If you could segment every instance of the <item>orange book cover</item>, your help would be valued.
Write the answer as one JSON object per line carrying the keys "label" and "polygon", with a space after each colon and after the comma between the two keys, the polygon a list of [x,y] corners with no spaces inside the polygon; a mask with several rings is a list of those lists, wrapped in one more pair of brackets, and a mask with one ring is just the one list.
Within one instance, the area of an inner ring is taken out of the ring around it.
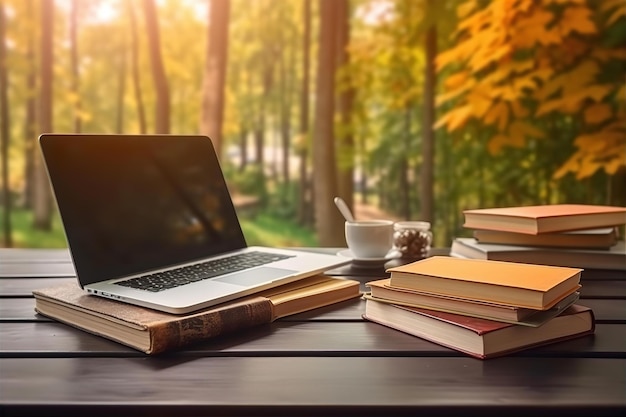
{"label": "orange book cover", "polygon": [[437,294],[467,298],[488,302],[542,310],[549,308],[563,298],[578,289],[582,269],[487,260],[455,258],[444,256],[433,256],[419,261],[388,269],[391,275],[389,283],[393,286]]}
{"label": "orange book cover", "polygon": [[626,224],[626,207],[577,204],[556,204],[552,205],[522,206],[464,210],[465,222],[463,227],[476,229],[495,230],[522,233],[535,234],[589,229],[622,225]]}

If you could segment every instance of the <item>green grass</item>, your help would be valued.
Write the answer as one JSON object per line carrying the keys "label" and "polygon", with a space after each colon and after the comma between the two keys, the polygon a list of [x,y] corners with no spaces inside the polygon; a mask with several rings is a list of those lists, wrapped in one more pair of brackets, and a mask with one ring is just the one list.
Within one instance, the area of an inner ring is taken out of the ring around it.
{"label": "green grass", "polygon": [[[309,247],[318,245],[313,231],[301,227],[285,219],[271,216],[267,214],[260,213],[255,218],[243,218],[241,222],[248,245],[259,245],[279,247]],[[62,248],[67,246],[60,219],[56,211],[53,218],[51,231],[43,231],[32,229],[32,211],[16,209],[11,212],[13,246],[27,248]],[[4,244],[4,239],[0,239],[0,246]],[[0,206],[0,215],[3,210]]]}
{"label": "green grass", "polygon": [[313,231],[302,227],[289,220],[277,217],[273,217],[267,214],[261,213],[255,217],[250,219],[243,218],[241,222],[244,234],[249,245],[263,245],[273,247],[312,247],[317,246],[317,240]]}
{"label": "green grass", "polygon": [[[63,248],[67,246],[59,215],[55,212],[52,218],[52,229],[48,231],[37,230],[32,227],[33,221],[33,212],[21,209],[13,209],[11,212],[11,218],[13,247],[32,248]],[[3,206],[0,210],[0,214],[3,212]],[[2,244],[4,244],[4,238],[2,238]]]}

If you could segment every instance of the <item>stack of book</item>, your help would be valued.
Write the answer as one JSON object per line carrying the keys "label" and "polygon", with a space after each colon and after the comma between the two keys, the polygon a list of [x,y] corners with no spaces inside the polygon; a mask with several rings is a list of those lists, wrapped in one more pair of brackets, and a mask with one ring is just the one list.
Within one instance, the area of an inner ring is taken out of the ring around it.
{"label": "stack of book", "polygon": [[457,350],[482,359],[498,356],[536,346],[593,333],[595,325],[592,309],[576,304],[579,296],[581,269],[509,262],[457,258],[444,256],[436,256],[389,269],[390,278],[366,283],[371,291],[365,294],[366,304],[363,318]]}
{"label": "stack of book", "polygon": [[48,287],[33,291],[36,312],[45,316],[83,330],[118,342],[148,354],[157,354],[188,346],[194,343],[229,334],[272,322],[280,318],[360,297],[360,282],[353,280],[321,275],[306,278],[213,307],[182,315],[171,314],[86,294],[75,282]]}
{"label": "stack of book", "polygon": [[473,237],[458,237],[453,240],[451,248],[451,256],[463,258],[482,259],[606,270],[626,270],[626,246],[624,240],[620,240],[620,230],[626,223],[626,207],[587,205],[558,204],[556,205],[528,206],[467,210],[463,211],[465,218],[464,227],[473,229]]}

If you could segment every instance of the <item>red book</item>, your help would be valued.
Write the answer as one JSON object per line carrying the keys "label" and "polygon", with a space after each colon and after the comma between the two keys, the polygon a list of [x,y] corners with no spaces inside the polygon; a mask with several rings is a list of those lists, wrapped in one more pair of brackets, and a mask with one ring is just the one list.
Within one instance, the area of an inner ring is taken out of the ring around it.
{"label": "red book", "polygon": [[476,358],[485,359],[504,355],[529,348],[569,339],[593,333],[595,328],[595,320],[593,312],[590,308],[574,304],[558,316],[538,327],[529,327],[443,312],[389,304],[367,299],[364,318],[386,326],[465,353]]}

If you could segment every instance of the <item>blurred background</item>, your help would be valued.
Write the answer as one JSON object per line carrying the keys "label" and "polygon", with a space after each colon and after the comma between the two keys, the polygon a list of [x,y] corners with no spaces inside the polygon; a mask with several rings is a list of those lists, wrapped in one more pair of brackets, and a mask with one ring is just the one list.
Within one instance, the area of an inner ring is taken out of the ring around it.
{"label": "blurred background", "polygon": [[378,217],[431,221],[436,246],[449,246],[453,237],[464,235],[462,210],[472,208],[555,203],[626,204],[626,2],[617,0],[0,0],[1,247],[64,247],[66,242],[36,142],[39,133],[49,132],[203,134],[210,136],[217,148],[249,244],[281,246],[344,246],[343,221],[332,200],[341,195],[360,218]]}

